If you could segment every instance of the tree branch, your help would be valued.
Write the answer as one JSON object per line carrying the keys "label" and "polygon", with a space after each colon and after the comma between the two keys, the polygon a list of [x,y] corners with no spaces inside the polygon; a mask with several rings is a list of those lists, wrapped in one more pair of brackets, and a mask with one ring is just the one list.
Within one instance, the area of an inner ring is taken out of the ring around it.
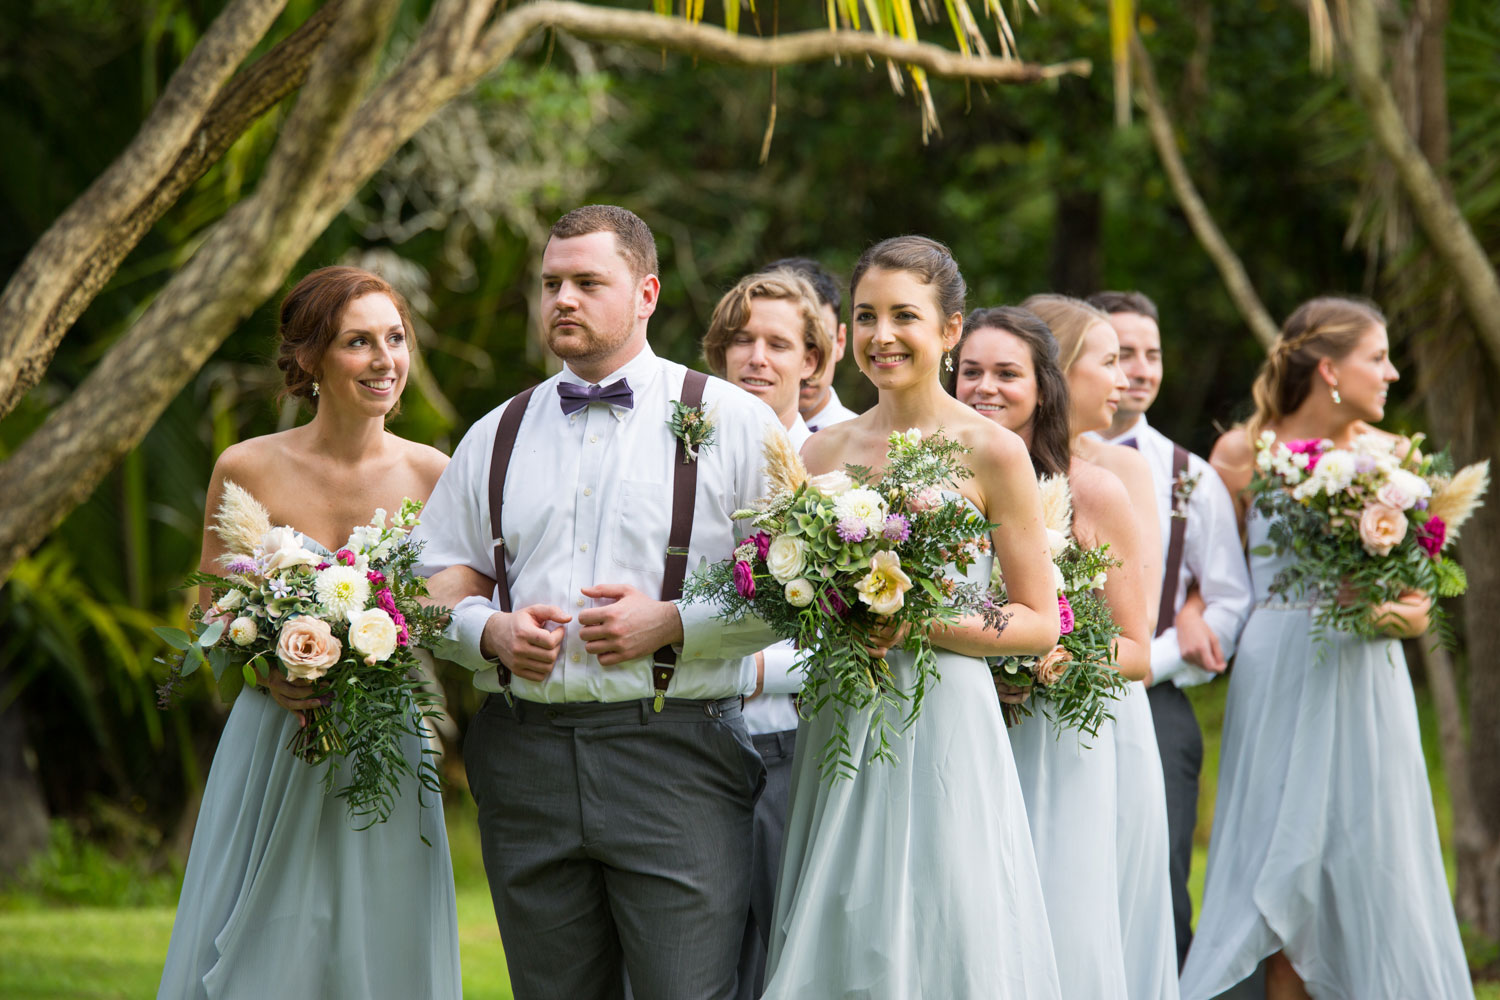
{"label": "tree branch", "polygon": [[1278,327],[1260,299],[1240,259],[1225,239],[1194,184],[1177,147],[1176,132],[1159,92],[1150,56],[1138,35],[1133,35],[1131,44],[1138,71],[1139,86],[1136,95],[1147,116],[1148,128],[1173,192],[1201,246],[1217,268],[1231,298],[1253,334],[1263,347],[1269,348],[1278,335]]}
{"label": "tree branch", "polygon": [[175,164],[204,142],[200,124],[228,78],[279,16],[285,0],[236,0],[220,14],[173,77],[129,147],[47,230],[22,262],[0,297],[0,418],[10,411],[22,394],[38,382],[60,340],[156,217],[139,227],[134,216],[139,206],[150,203],[156,190],[172,175]]}
{"label": "tree branch", "polygon": [[0,579],[89,493],[122,455],[141,440],[168,403],[236,325],[279,287],[300,256],[374,173],[438,109],[510,55],[531,32],[554,26],[597,38],[607,24],[611,37],[746,65],[780,65],[838,55],[896,58],[939,75],[1005,82],[1047,79],[1064,73],[1088,71],[1086,61],[1041,68],[1013,60],[958,56],[938,46],[898,42],[863,32],[811,32],[772,39],[747,38],[669,17],[546,0],[516,7],[494,21],[466,55],[454,47],[477,31],[470,6],[450,1],[435,6],[424,31],[395,72],[369,95],[350,120],[340,117],[344,103],[352,104],[365,86],[335,68],[359,62],[334,44],[339,33],[369,15],[360,12],[373,5],[385,10],[394,0],[349,0],[323,47],[256,192],[215,225],[205,242],[130,330],[111,348],[76,393],[0,467],[0,495],[25,499],[0,507]]}
{"label": "tree branch", "polygon": [[1493,362],[1500,365],[1500,278],[1449,191],[1414,141],[1384,73],[1384,58],[1378,15],[1369,0],[1348,0],[1350,30],[1345,42],[1353,91],[1369,118],[1373,139],[1394,167],[1417,220],[1434,252],[1452,270],[1460,297],[1481,343]]}

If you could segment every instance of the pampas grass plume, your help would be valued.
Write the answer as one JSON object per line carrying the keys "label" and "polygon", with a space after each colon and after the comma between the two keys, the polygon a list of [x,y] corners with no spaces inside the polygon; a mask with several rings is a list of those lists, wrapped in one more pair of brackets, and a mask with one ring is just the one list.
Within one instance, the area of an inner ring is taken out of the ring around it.
{"label": "pampas grass plume", "polygon": [[268,511],[246,490],[231,480],[224,481],[224,493],[215,516],[214,530],[228,551],[219,558],[222,564],[237,556],[251,554],[271,527]]}
{"label": "pampas grass plume", "polygon": [[771,485],[771,496],[793,493],[807,481],[808,473],[789,437],[781,427],[775,427],[767,430],[764,446],[764,453],[767,465],[767,477]]}
{"label": "pampas grass plume", "polygon": [[1049,475],[1041,478],[1039,482],[1043,509],[1045,527],[1054,530],[1066,537],[1071,536],[1072,518],[1071,496],[1067,477],[1063,475]]}
{"label": "pampas grass plume", "polygon": [[1449,482],[1436,491],[1429,504],[1428,510],[1431,515],[1440,517],[1445,521],[1448,538],[1456,538],[1459,529],[1479,506],[1481,498],[1489,486],[1489,459],[1469,465],[1455,474]]}

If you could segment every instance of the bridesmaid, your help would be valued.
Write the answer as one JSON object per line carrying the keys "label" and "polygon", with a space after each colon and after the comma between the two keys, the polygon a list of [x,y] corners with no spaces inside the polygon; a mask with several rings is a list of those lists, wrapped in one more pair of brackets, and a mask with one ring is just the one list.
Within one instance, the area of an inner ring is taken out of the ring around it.
{"label": "bridesmaid", "polygon": [[[441,801],[407,777],[389,820],[364,831],[351,826],[344,801],[324,790],[325,766],[311,767],[285,748],[301,722],[298,711],[317,705],[323,692],[273,671],[239,694],[220,740],[204,791],[158,996],[160,1000],[292,998],[456,998],[461,995],[454,887]],[[209,485],[201,567],[215,573],[222,546],[209,528],[228,479],[245,488],[267,508],[273,525],[289,524],[303,534],[310,549],[334,550],[379,507],[394,512],[405,497],[426,500],[448,460],[440,452],[390,434],[384,423],[399,401],[411,362],[411,325],[402,298],[384,279],[353,267],[329,267],[311,273],[292,290],[281,306],[279,357],[288,395],[309,401],[315,416],[303,426],[234,444],[219,457]],[[408,736],[401,747],[415,768],[423,751],[418,737]]]}
{"label": "bridesmaid", "polygon": [[[1169,845],[1164,780],[1154,724],[1144,685],[1133,680],[1115,708],[1117,779],[1117,846],[1120,883],[1119,908],[1129,1000],[1163,1000],[1177,997],[1178,968],[1169,879]],[[1146,604],[1147,625],[1141,635],[1148,638],[1154,629],[1162,573],[1158,518],[1150,472],[1144,457],[1132,449],[1103,443],[1085,435],[1108,426],[1127,382],[1118,365],[1119,339],[1107,315],[1079,300],[1056,295],[1036,295],[1022,305],[1044,320],[1057,340],[1071,400],[1069,420],[1072,452],[1076,457],[1114,472],[1124,482],[1140,540],[1135,559]]]}
{"label": "bridesmaid", "polygon": [[[1082,737],[1075,729],[1058,730],[1039,708],[1009,732],[1024,795],[1064,997],[1125,1000],[1127,975],[1120,924],[1115,817],[1117,788],[1115,724],[1107,719],[1094,737]],[[1066,475],[1072,495],[1074,537],[1089,548],[1107,544],[1126,564],[1108,575],[1104,595],[1123,631],[1116,648],[1117,669],[1132,681],[1144,677],[1150,663],[1145,607],[1135,549],[1140,543],[1126,490],[1117,476],[1071,455],[1068,383],[1058,365],[1058,346],[1044,322],[1025,309],[998,307],[971,312],[954,355],[958,361],[948,383],[960,401],[1015,433],[1027,444],[1037,475]],[[1112,381],[1096,386],[1095,398],[1075,400],[1075,406],[1102,412],[1116,389]]]}
{"label": "bridesmaid", "polygon": [[[1429,626],[1430,599],[1417,592],[1370,611],[1374,619],[1391,621],[1382,639],[1366,640],[1333,631],[1312,637],[1310,603],[1269,596],[1268,588],[1289,557],[1252,554],[1249,565],[1258,600],[1243,634],[1227,697],[1217,798],[1202,912],[1182,976],[1182,995],[1191,1000],[1213,997],[1249,976],[1265,958],[1267,998],[1362,997],[1472,998],[1473,992],[1446,881],[1413,696],[1400,639],[1421,636]],[[1330,296],[1305,302],[1288,319],[1253,385],[1255,412],[1248,424],[1221,436],[1211,458],[1233,493],[1240,493],[1251,479],[1254,440],[1267,428],[1281,439],[1328,439],[1345,447],[1383,418],[1388,385],[1396,380],[1384,317],[1369,303]],[[1246,525],[1251,552],[1268,541],[1267,522],[1252,512]]]}

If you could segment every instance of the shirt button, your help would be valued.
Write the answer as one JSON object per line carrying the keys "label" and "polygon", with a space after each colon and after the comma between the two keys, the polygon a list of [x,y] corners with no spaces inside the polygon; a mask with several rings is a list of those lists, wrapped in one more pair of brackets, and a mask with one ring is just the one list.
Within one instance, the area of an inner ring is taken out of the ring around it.
{"label": "shirt button", "polygon": [[598,439],[597,435],[590,435],[590,443],[597,443]]}
{"label": "shirt button", "polygon": [[591,496],[593,491],[590,487],[585,487],[583,491],[584,496]]}
{"label": "shirt button", "polygon": [[580,546],[580,552],[588,552],[588,544],[583,542]]}
{"label": "shirt button", "polygon": [[584,599],[578,598],[576,601],[576,606],[582,608],[580,607],[584,607],[585,603]]}
{"label": "shirt button", "polygon": [[575,663],[580,662],[581,658],[580,654],[575,652],[571,656],[571,661]]}

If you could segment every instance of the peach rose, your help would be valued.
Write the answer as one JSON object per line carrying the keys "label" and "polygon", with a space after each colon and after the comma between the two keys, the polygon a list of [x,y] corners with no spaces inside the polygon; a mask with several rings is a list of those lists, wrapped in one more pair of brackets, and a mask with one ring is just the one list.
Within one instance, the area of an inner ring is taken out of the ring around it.
{"label": "peach rose", "polygon": [[342,656],[342,645],[333,635],[327,622],[309,615],[301,615],[291,620],[282,627],[277,644],[276,652],[290,678],[315,680],[323,676],[328,668],[339,662]]}
{"label": "peach rose", "polygon": [[1070,653],[1061,645],[1057,645],[1039,660],[1034,670],[1037,683],[1044,685],[1050,685],[1059,681],[1066,672],[1071,661]]}
{"label": "peach rose", "polygon": [[1375,556],[1385,556],[1404,539],[1407,531],[1407,518],[1403,511],[1397,508],[1376,502],[1364,508],[1359,521],[1359,536],[1366,551]]}

